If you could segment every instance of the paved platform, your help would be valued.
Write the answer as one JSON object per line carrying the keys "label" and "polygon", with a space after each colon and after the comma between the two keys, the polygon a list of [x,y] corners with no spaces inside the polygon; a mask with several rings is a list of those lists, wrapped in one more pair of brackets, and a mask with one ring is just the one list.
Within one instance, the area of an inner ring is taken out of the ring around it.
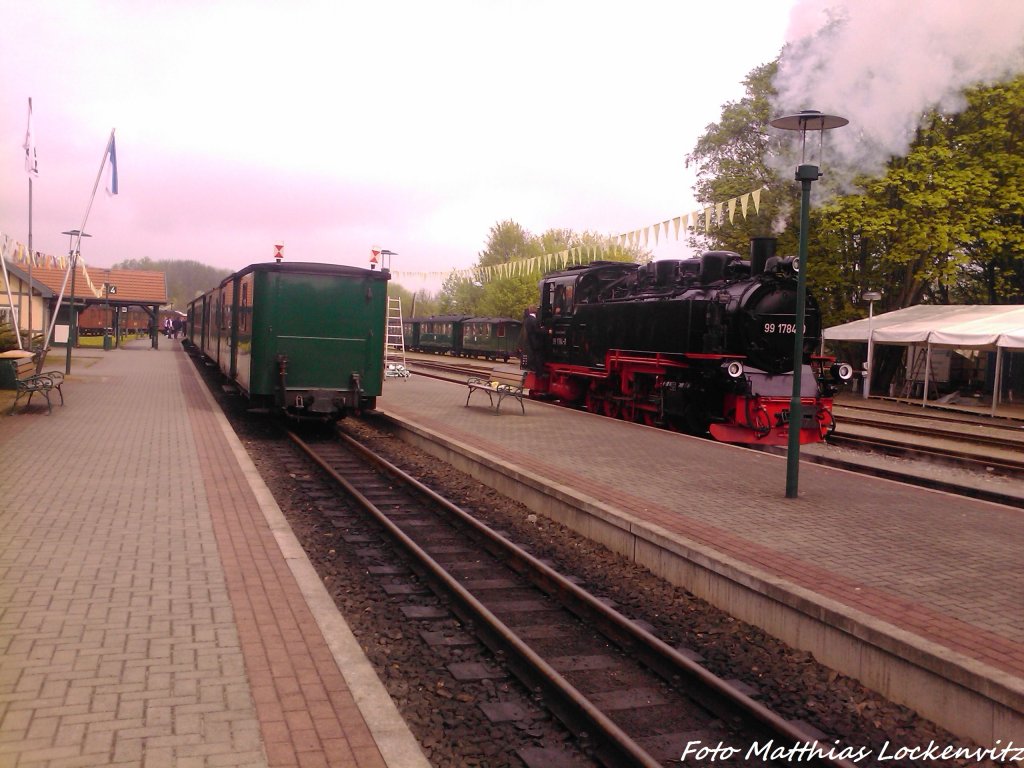
{"label": "paved platform", "polygon": [[141,341],[119,351],[76,350],[64,388],[66,404],[47,415],[44,401],[8,417],[9,398],[0,421],[0,766],[317,766],[404,767],[428,764],[288,528],[278,508],[178,343],[163,340],[159,352]]}
{"label": "paved platform", "polygon": [[523,484],[523,501],[602,541],[705,598],[795,644],[813,651],[820,660],[911,706],[956,733],[984,742],[1024,738],[1024,514],[1019,510],[802,463],[798,499],[785,499],[786,459],[535,402],[527,402],[525,417],[513,408],[497,416],[484,400],[466,407],[465,387],[414,375],[409,379],[387,379],[380,409],[410,425],[407,436],[477,475],[514,489]]}

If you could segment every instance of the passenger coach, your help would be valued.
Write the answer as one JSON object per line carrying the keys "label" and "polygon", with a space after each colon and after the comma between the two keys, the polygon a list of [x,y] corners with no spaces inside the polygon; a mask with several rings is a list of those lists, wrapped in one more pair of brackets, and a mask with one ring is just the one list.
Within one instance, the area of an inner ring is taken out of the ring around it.
{"label": "passenger coach", "polygon": [[446,315],[406,319],[403,323],[403,337],[406,350],[469,357],[482,357],[494,360],[501,358],[507,361],[510,357],[519,355],[519,339],[522,321],[501,317],[480,317],[464,315]]}
{"label": "passenger coach", "polygon": [[219,367],[255,405],[280,410],[295,418],[338,419],[348,412],[374,408],[382,389],[389,272],[326,264],[273,262],[252,265],[224,279],[219,286],[188,304],[188,344]]}

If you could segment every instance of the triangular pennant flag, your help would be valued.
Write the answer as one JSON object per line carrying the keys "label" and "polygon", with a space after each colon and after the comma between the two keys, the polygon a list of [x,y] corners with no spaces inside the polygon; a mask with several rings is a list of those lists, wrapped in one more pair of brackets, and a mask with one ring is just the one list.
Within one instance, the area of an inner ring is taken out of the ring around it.
{"label": "triangular pennant flag", "polygon": [[675,238],[678,242],[679,237],[679,233],[681,220],[681,217],[677,216],[672,220],[673,222]]}
{"label": "triangular pennant flag", "polygon": [[729,221],[731,225],[734,220],[734,216],[737,202],[737,198],[733,198],[728,201],[728,211]]}
{"label": "triangular pennant flag", "polygon": [[761,193],[764,188],[759,188],[751,193],[753,199],[755,212],[759,213],[759,206]]}
{"label": "triangular pennant flag", "polygon": [[741,213],[746,220],[749,198],[750,193],[746,193],[740,197],[741,207]]}
{"label": "triangular pennant flag", "polygon": [[712,211],[713,210],[710,206],[704,208],[704,224],[706,234],[710,230]]}
{"label": "triangular pennant flag", "polygon": [[715,208],[716,214],[716,225],[721,226],[723,222],[723,206],[724,204],[720,202],[716,204]]}
{"label": "triangular pennant flag", "polygon": [[644,228],[643,232],[644,234],[644,246],[647,247],[649,242],[650,228],[649,226]]}

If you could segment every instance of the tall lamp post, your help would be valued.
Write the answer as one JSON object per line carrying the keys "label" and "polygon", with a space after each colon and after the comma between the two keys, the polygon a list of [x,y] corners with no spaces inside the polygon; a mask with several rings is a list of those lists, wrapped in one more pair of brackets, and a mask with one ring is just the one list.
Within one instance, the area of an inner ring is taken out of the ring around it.
{"label": "tall lamp post", "polygon": [[770,121],[770,125],[778,129],[799,131],[801,135],[801,162],[796,171],[795,179],[801,182],[801,213],[799,239],[799,265],[795,314],[793,383],[789,417],[786,494],[786,498],[796,498],[798,494],[798,481],[800,434],[802,423],[801,388],[803,365],[807,251],[811,184],[822,176],[817,165],[806,164],[806,135],[808,131],[817,131],[822,134],[827,130],[844,126],[850,122],[845,118],[826,114],[813,110],[805,110],[797,114],[780,117]]}
{"label": "tall lamp post", "polygon": [[868,333],[866,368],[863,385],[863,399],[869,398],[873,364],[873,304],[882,298],[881,293],[876,291],[868,291],[862,294],[862,299],[869,302]]}
{"label": "tall lamp post", "polygon": [[77,258],[80,251],[75,247],[74,238],[79,237],[79,244],[82,237],[90,237],[92,236],[78,230],[71,230],[61,233],[69,236],[69,257],[71,273],[71,290],[69,302],[69,327],[66,351],[66,374],[71,374],[71,364],[72,346],[77,343],[77,318],[74,305],[75,297],[75,276],[77,268]]}

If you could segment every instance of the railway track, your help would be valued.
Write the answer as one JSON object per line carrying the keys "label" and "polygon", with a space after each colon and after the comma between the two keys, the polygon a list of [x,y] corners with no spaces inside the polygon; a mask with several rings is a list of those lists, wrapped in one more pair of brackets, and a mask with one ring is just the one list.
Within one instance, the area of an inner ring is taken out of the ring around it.
{"label": "railway track", "polygon": [[[682,651],[669,646],[574,583],[347,436],[312,443],[292,433],[291,440],[358,504],[413,563],[412,570],[430,585],[433,595],[411,586],[392,556],[382,553],[379,564],[368,566],[389,580],[384,591],[410,596],[404,611],[411,619],[438,610],[437,594],[526,688],[573,733],[582,752],[601,764],[651,766],[677,762],[689,743],[734,745],[741,755],[753,743],[811,744],[814,736],[770,711],[736,685],[717,678]],[[482,664],[448,665],[453,675],[500,675],[501,671]],[[533,754],[526,764],[562,764],[564,749],[547,754]],[[442,644],[474,642],[466,637],[449,635],[435,640]],[[853,765],[841,759],[821,759],[816,764]],[[822,740],[822,753],[838,749],[833,741]],[[491,702],[491,709],[499,713],[504,702]],[[375,547],[359,536],[363,546]]]}

